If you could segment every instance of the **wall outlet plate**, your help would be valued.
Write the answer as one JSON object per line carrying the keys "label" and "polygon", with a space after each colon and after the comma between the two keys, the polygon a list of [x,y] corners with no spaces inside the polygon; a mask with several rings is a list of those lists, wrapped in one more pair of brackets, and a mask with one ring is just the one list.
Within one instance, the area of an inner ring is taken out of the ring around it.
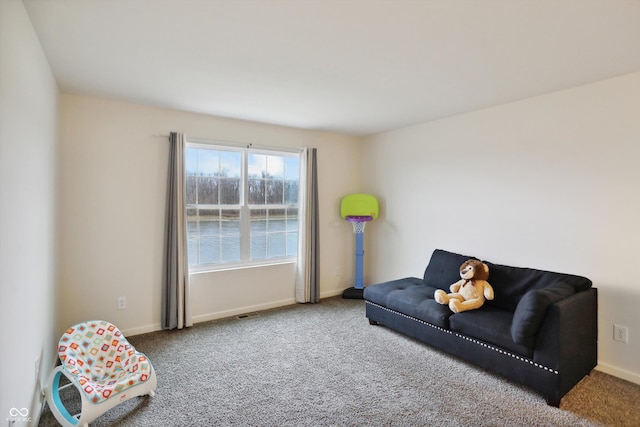
{"label": "wall outlet plate", "polygon": [[617,341],[628,343],[628,327],[620,325],[614,324],[613,330],[614,334],[613,338]]}

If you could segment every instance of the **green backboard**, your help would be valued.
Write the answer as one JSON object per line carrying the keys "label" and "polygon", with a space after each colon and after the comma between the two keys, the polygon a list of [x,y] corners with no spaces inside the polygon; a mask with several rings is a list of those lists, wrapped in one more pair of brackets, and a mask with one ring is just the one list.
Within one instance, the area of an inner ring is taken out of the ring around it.
{"label": "green backboard", "polygon": [[349,216],[371,216],[374,220],[377,219],[379,212],[378,200],[373,196],[369,194],[357,194],[351,194],[344,197],[341,202],[340,211],[342,219],[346,219]]}

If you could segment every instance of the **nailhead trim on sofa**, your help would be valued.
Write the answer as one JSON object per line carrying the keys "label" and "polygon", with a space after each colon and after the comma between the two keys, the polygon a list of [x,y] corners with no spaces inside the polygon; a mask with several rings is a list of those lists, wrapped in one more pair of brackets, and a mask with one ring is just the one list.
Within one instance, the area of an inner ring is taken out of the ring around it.
{"label": "nailhead trim on sofa", "polygon": [[394,310],[388,308],[370,301],[366,301],[367,304],[370,304],[384,310],[425,325],[445,333],[450,334],[473,343],[497,352],[511,357],[522,362],[524,362],[554,374],[559,375],[559,371],[547,367],[527,358],[520,356],[483,342],[440,327],[424,321]]}

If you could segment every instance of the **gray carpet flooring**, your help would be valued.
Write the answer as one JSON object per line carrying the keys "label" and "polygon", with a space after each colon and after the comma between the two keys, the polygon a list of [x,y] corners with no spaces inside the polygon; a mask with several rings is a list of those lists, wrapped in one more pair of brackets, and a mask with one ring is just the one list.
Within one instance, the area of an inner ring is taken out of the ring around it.
{"label": "gray carpet flooring", "polygon": [[[156,396],[131,399],[99,417],[91,426],[640,426],[640,386],[596,371],[579,383],[562,401],[559,409],[547,406],[543,397],[526,388],[505,380],[380,326],[370,326],[364,314],[364,301],[335,298],[324,299],[319,304],[290,306],[252,314],[243,318],[236,317],[203,323],[182,331],[162,331],[128,338],[132,344],[150,358],[157,372],[158,387]],[[46,407],[39,422],[42,427],[58,425]],[[69,405],[73,407],[76,396],[69,396]]]}

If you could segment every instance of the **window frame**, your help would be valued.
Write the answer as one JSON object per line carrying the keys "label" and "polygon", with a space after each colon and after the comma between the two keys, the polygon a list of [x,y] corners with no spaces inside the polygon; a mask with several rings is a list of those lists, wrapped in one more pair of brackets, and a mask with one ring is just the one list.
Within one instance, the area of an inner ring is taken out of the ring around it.
{"label": "window frame", "polygon": [[[242,144],[213,140],[207,140],[185,137],[185,162],[187,149],[194,148],[239,152],[241,156],[240,183],[240,201],[239,205],[219,204],[215,205],[216,209],[223,210],[227,209],[232,210],[238,209],[240,217],[240,261],[235,262],[215,263],[200,265],[188,265],[189,273],[194,274],[228,270],[251,268],[275,265],[295,263],[297,259],[297,248],[295,255],[261,259],[251,260],[251,209],[282,209],[287,210],[294,207],[298,210],[298,222],[300,217],[301,208],[300,203],[303,189],[301,184],[302,150],[283,147],[273,147],[255,146],[251,144]],[[296,204],[277,204],[250,205],[248,192],[249,172],[248,157],[253,153],[284,157],[298,158],[298,195]],[[185,166],[185,197],[184,210],[186,223],[188,207],[186,197],[187,171]],[[296,247],[300,239],[298,227],[298,237],[296,241]],[[288,237],[285,229],[285,239]]]}

